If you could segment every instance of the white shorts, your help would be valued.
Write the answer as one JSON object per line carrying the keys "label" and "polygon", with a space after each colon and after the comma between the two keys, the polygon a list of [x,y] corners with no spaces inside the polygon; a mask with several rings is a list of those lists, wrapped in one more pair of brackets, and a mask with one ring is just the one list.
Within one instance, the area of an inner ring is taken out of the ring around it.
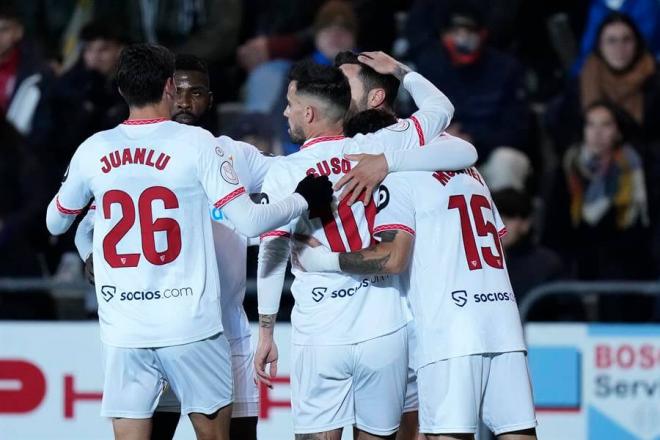
{"label": "white shorts", "polygon": [[105,417],[139,418],[151,418],[167,382],[182,404],[182,414],[198,413],[211,414],[219,409],[232,403],[232,384],[230,346],[223,334],[218,334],[203,340],[181,345],[156,348],[126,348],[103,345],[103,357],[105,374],[101,415]]}
{"label": "white shorts", "polygon": [[298,434],[325,432],[349,425],[354,425],[360,430],[377,435],[390,435],[398,430],[403,408],[406,387],[408,356],[406,328],[404,327],[392,333],[356,344],[331,346],[306,346],[294,345],[292,349],[292,364],[291,383],[294,432]]}
{"label": "white shorts", "polygon": [[526,355],[523,351],[507,353],[481,354],[447,359],[423,366],[418,371],[419,399],[420,406],[419,413],[420,433],[443,434],[477,433],[479,417],[495,435],[536,427],[536,421]]}
{"label": "white shorts", "polygon": [[[243,351],[242,344],[230,343],[232,353],[231,357],[233,382],[234,388],[234,400],[232,408],[232,418],[254,417],[258,417],[259,413],[259,395],[258,388],[254,381],[254,353],[251,348]],[[166,387],[166,389],[162,395],[155,411],[164,412],[180,412],[180,404],[170,387]]]}

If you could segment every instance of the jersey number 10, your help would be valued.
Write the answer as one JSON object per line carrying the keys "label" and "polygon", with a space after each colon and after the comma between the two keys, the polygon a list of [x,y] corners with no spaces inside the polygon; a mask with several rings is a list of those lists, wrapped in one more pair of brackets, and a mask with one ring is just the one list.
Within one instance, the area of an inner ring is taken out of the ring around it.
{"label": "jersey number 10", "polygon": [[[154,186],[143,191],[139,197],[137,205],[139,216],[139,221],[142,252],[147,261],[155,265],[163,265],[171,262],[179,256],[182,247],[180,226],[177,221],[171,218],[161,218],[153,219],[152,202],[156,200],[162,200],[165,209],[174,209],[180,207],[175,194],[167,188],[159,186]],[[104,193],[102,206],[104,218],[111,219],[111,207],[115,204],[120,205],[122,212],[122,216],[118,223],[110,230],[103,240],[103,251],[105,259],[112,268],[137,267],[141,255],[137,253],[118,254],[117,245],[133,226],[136,220],[136,210],[133,200],[129,194],[120,190],[111,190]],[[166,232],[167,249],[160,252],[156,250],[155,237],[156,232]]]}
{"label": "jersey number 10", "polygon": [[[342,239],[336,218],[330,206],[310,211],[309,218],[320,218],[329,246],[333,252],[348,252]],[[347,203],[348,198],[345,198],[338,204],[337,213],[351,251],[360,251],[368,245],[363,243],[355,217],[351,207]],[[373,199],[364,208],[370,236],[369,243],[373,240],[371,236],[376,212],[376,207]]]}
{"label": "jersey number 10", "polygon": [[[482,269],[482,257],[488,266],[498,269],[503,269],[504,265],[501,244],[497,229],[493,223],[484,219],[482,209],[489,209],[492,214],[492,209],[487,198],[482,195],[475,194],[470,198],[469,211],[465,196],[461,195],[454,195],[449,197],[448,209],[458,209],[460,218],[463,242],[469,270],[475,270]],[[477,232],[477,236],[481,237],[492,236],[495,246],[495,253],[491,247],[481,247],[481,256],[477,247],[475,235],[470,222],[470,212],[471,210]]]}

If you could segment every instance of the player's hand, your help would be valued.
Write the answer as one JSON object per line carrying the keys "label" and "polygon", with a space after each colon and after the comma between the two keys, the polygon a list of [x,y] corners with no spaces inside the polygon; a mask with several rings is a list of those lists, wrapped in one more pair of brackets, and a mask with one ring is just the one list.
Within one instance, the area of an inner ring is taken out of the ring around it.
{"label": "player's hand", "polygon": [[90,254],[86,261],[85,260],[84,274],[86,279],[90,284],[94,285],[95,283],[94,273],[93,260],[93,254]]}
{"label": "player's hand", "polygon": [[304,179],[299,182],[295,191],[301,195],[307,201],[309,209],[311,210],[329,205],[332,201],[333,193],[332,185],[327,176],[316,177],[312,175],[307,175]]}
{"label": "player's hand", "polygon": [[386,160],[384,154],[375,155],[363,154],[351,154],[344,157],[351,161],[358,161],[358,164],[355,166],[336,183],[334,187],[336,191],[343,189],[343,193],[339,196],[340,201],[349,196],[347,203],[350,207],[364,192],[364,205],[369,204],[374,190],[384,179],[387,175],[388,171],[388,165]]}
{"label": "player's hand", "polygon": [[[256,376],[256,381],[260,382],[272,389],[272,378],[277,376],[278,349],[276,344],[272,338],[266,339],[260,338],[254,359]],[[266,366],[269,365],[269,372],[266,371]]]}
{"label": "player's hand", "polygon": [[409,67],[398,61],[389,55],[381,51],[376,51],[374,52],[363,52],[358,55],[358,60],[374,69],[377,72],[383,74],[392,75],[396,77],[400,80],[411,70]]}

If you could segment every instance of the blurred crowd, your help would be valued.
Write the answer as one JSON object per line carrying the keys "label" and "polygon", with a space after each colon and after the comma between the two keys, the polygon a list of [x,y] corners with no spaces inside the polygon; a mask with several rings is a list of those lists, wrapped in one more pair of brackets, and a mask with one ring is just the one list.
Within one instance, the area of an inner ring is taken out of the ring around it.
{"label": "blurred crowd", "polygon": [[[555,280],[656,280],[660,275],[660,74],[657,62],[660,51],[660,3],[656,0],[181,0],[39,0],[24,2],[0,1],[0,190],[3,201],[0,211],[0,276],[67,279],[81,273],[71,234],[56,239],[48,236],[44,225],[45,207],[58,187],[73,152],[86,137],[122,122],[129,113],[112,79],[121,48],[133,41],[163,44],[177,53],[201,56],[209,65],[214,110],[206,129],[246,140],[273,154],[289,154],[299,148],[288,139],[283,113],[288,72],[295,61],[309,57],[321,64],[332,64],[338,52],[384,50],[413,67],[447,94],[457,108],[449,132],[472,142],[478,149],[481,168],[510,233],[503,239],[510,274],[519,302],[533,287]],[[600,301],[601,319],[647,321],[659,319],[660,311],[650,299],[623,296]],[[31,302],[24,301],[30,294],[0,293],[0,318],[46,318],[53,306],[36,291]],[[584,319],[583,302],[567,296],[541,302],[531,313],[534,319]],[[402,117],[414,111],[410,99],[401,92],[395,108]]]}

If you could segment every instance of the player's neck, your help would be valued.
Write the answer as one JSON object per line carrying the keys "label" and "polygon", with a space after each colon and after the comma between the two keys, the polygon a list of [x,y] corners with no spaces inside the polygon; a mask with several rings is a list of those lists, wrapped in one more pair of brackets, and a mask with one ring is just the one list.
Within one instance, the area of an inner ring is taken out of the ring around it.
{"label": "player's neck", "polygon": [[329,125],[321,125],[317,126],[310,130],[307,134],[307,140],[314,138],[332,136],[338,136],[343,135],[343,123],[339,121],[338,123]]}
{"label": "player's neck", "polygon": [[170,119],[171,115],[170,112],[170,108],[164,101],[159,103],[145,106],[141,107],[131,107],[129,111],[129,120],[146,119],[162,119],[160,118]]}

